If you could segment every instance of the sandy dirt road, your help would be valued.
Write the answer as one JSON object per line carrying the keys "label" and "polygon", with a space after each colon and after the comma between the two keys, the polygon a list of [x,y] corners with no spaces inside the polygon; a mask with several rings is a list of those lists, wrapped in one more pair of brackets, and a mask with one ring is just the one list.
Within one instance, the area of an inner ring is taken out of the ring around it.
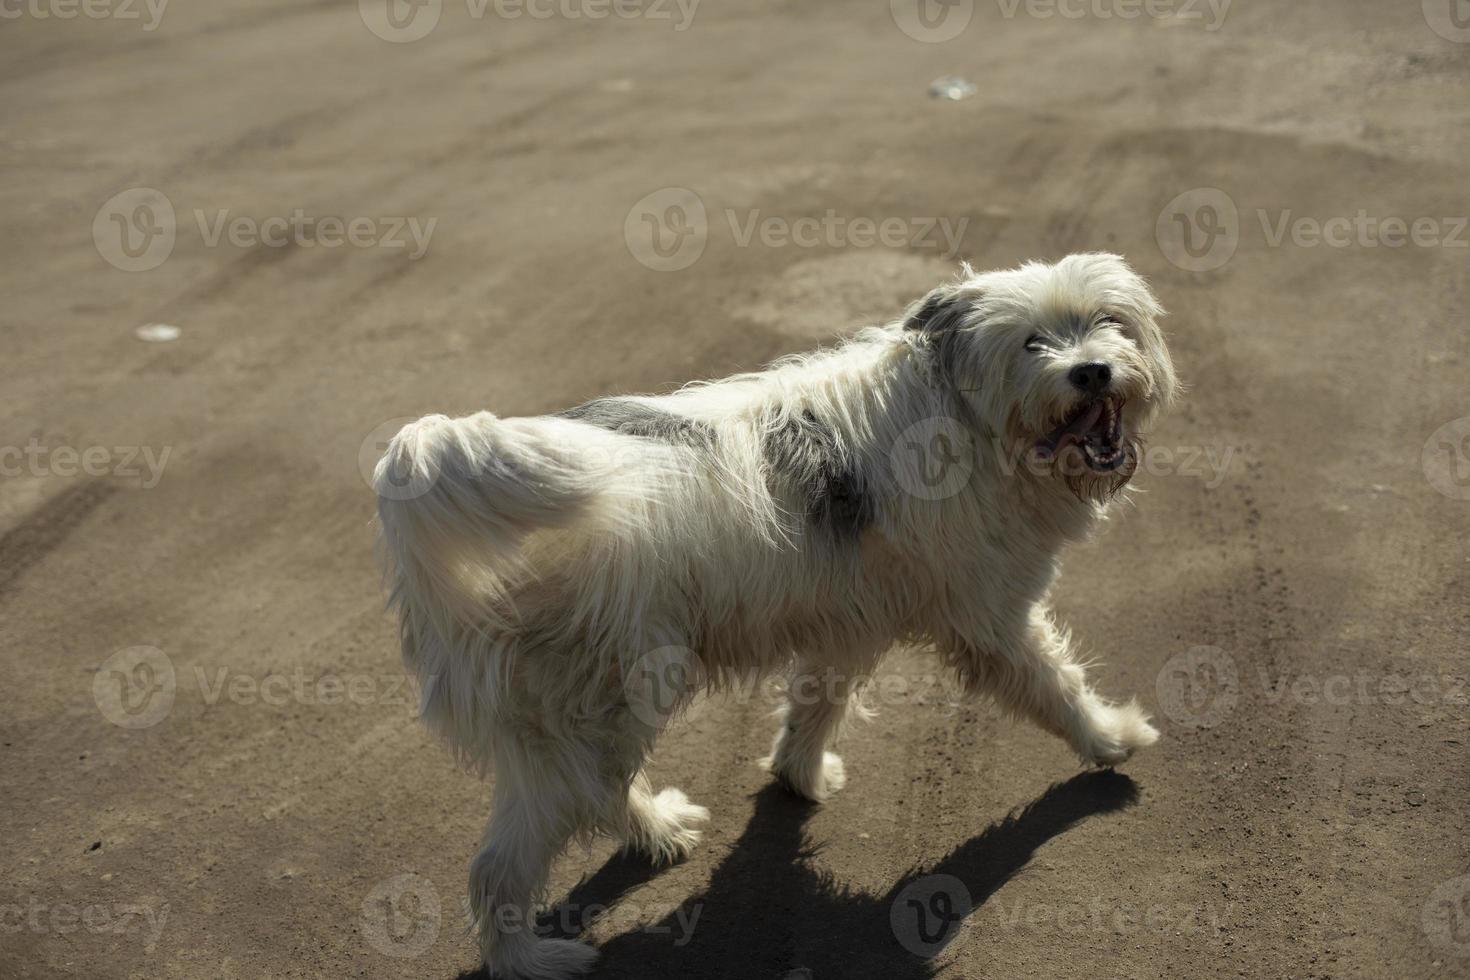
{"label": "sandy dirt road", "polygon": [[[699,705],[659,748],[655,774],[714,811],[704,846],[685,864],[656,875],[602,845],[558,863],[554,929],[580,931],[604,949],[602,976],[635,978],[1470,977],[1468,586],[1470,582],[1469,213],[1470,32],[1449,2],[1252,3],[1167,6],[964,3],[918,15],[902,3],[666,3],[603,19],[571,0],[546,19],[446,0],[387,14],[346,1],[98,5],[69,20],[65,0],[0,3],[0,323],[4,344],[0,442],[0,977],[454,977],[475,966],[459,900],[489,795],[415,724],[371,552],[373,500],[361,470],[396,421],[431,411],[524,414],[745,368],[888,316],[967,259],[982,268],[1098,247],[1122,252],[1157,286],[1189,397],[1156,436],[1137,500],[1097,542],[1070,555],[1058,603],[1103,667],[1104,690],[1148,703],[1166,737],[1115,775],[1082,773],[1060,742],[951,697],[922,654],[893,655],[878,718],[844,736],[849,788],[818,810],[771,790],[755,765],[773,729],[765,694]],[[974,80],[976,96],[952,103],[925,94],[946,73]],[[138,340],[145,324],[178,326],[172,342]]]}

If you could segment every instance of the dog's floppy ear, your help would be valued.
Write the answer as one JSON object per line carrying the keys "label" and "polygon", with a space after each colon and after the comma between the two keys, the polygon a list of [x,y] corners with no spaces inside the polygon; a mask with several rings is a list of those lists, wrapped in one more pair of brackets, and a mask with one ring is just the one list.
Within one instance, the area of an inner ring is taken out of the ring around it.
{"label": "dog's floppy ear", "polygon": [[967,305],[956,291],[949,287],[942,286],[935,289],[911,306],[904,319],[904,330],[938,334],[958,325]]}
{"label": "dog's floppy ear", "polygon": [[925,351],[933,383],[948,387],[955,387],[964,373],[963,366],[970,343],[966,332],[961,329],[967,316],[974,308],[975,295],[947,284],[936,288],[911,306],[903,321],[903,330],[916,338],[918,348]]}

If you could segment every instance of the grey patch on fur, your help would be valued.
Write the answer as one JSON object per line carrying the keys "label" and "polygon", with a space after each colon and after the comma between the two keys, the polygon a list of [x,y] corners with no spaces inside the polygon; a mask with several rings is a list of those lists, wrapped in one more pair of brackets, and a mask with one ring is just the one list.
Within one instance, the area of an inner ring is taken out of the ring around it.
{"label": "grey patch on fur", "polygon": [[905,319],[904,328],[917,334],[919,343],[928,354],[938,382],[952,384],[956,381],[960,347],[963,339],[960,329],[970,305],[963,299],[942,287],[932,291],[914,306]]}
{"label": "grey patch on fur", "polygon": [[804,411],[800,418],[791,419],[783,424],[769,423],[764,433],[763,452],[772,469],[773,479],[789,482],[791,488],[806,503],[806,517],[813,526],[828,529],[837,540],[852,540],[875,519],[874,508],[861,474],[831,428],[820,421],[809,411]]}
{"label": "grey patch on fur", "polygon": [[933,290],[920,300],[911,306],[904,323],[905,329],[935,335],[952,331],[961,326],[964,317],[971,309],[966,297],[958,294],[948,287],[940,287]]}
{"label": "grey patch on fur", "polygon": [[706,448],[713,442],[713,435],[708,427],[692,419],[624,398],[601,398],[557,413],[558,417],[579,421],[622,434],[652,439],[674,444]]}
{"label": "grey patch on fur", "polygon": [[905,330],[920,331],[929,330],[939,319],[949,298],[948,294],[942,289],[935,289],[913,305],[905,318],[904,326]]}

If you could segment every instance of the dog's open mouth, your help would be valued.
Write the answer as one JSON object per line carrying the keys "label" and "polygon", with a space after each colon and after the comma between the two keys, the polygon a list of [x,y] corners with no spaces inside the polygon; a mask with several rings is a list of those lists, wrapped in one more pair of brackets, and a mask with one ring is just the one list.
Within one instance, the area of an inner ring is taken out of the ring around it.
{"label": "dog's open mouth", "polygon": [[1112,472],[1123,466],[1130,458],[1129,450],[1124,441],[1123,400],[1114,395],[1082,405],[1037,444],[1037,448],[1047,458],[1055,457],[1070,446],[1077,446],[1087,466],[1095,472]]}

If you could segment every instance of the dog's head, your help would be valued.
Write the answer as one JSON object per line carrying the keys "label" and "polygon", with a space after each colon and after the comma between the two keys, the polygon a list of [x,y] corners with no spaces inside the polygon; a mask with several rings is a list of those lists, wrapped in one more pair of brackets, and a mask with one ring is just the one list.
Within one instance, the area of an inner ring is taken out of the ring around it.
{"label": "dog's head", "polygon": [[929,347],[940,382],[956,391],[983,440],[998,440],[1007,452],[1026,462],[1025,471],[1065,480],[1080,498],[1103,498],[1120,489],[1134,473],[1141,450],[1142,436],[1179,387],[1157,319],[1164,313],[1143,280],[1117,255],[1098,253],[1070,255],[1055,264],[1028,263],[1017,269],[976,274],[967,267],[960,281],[934,290],[911,308],[903,324]]}

